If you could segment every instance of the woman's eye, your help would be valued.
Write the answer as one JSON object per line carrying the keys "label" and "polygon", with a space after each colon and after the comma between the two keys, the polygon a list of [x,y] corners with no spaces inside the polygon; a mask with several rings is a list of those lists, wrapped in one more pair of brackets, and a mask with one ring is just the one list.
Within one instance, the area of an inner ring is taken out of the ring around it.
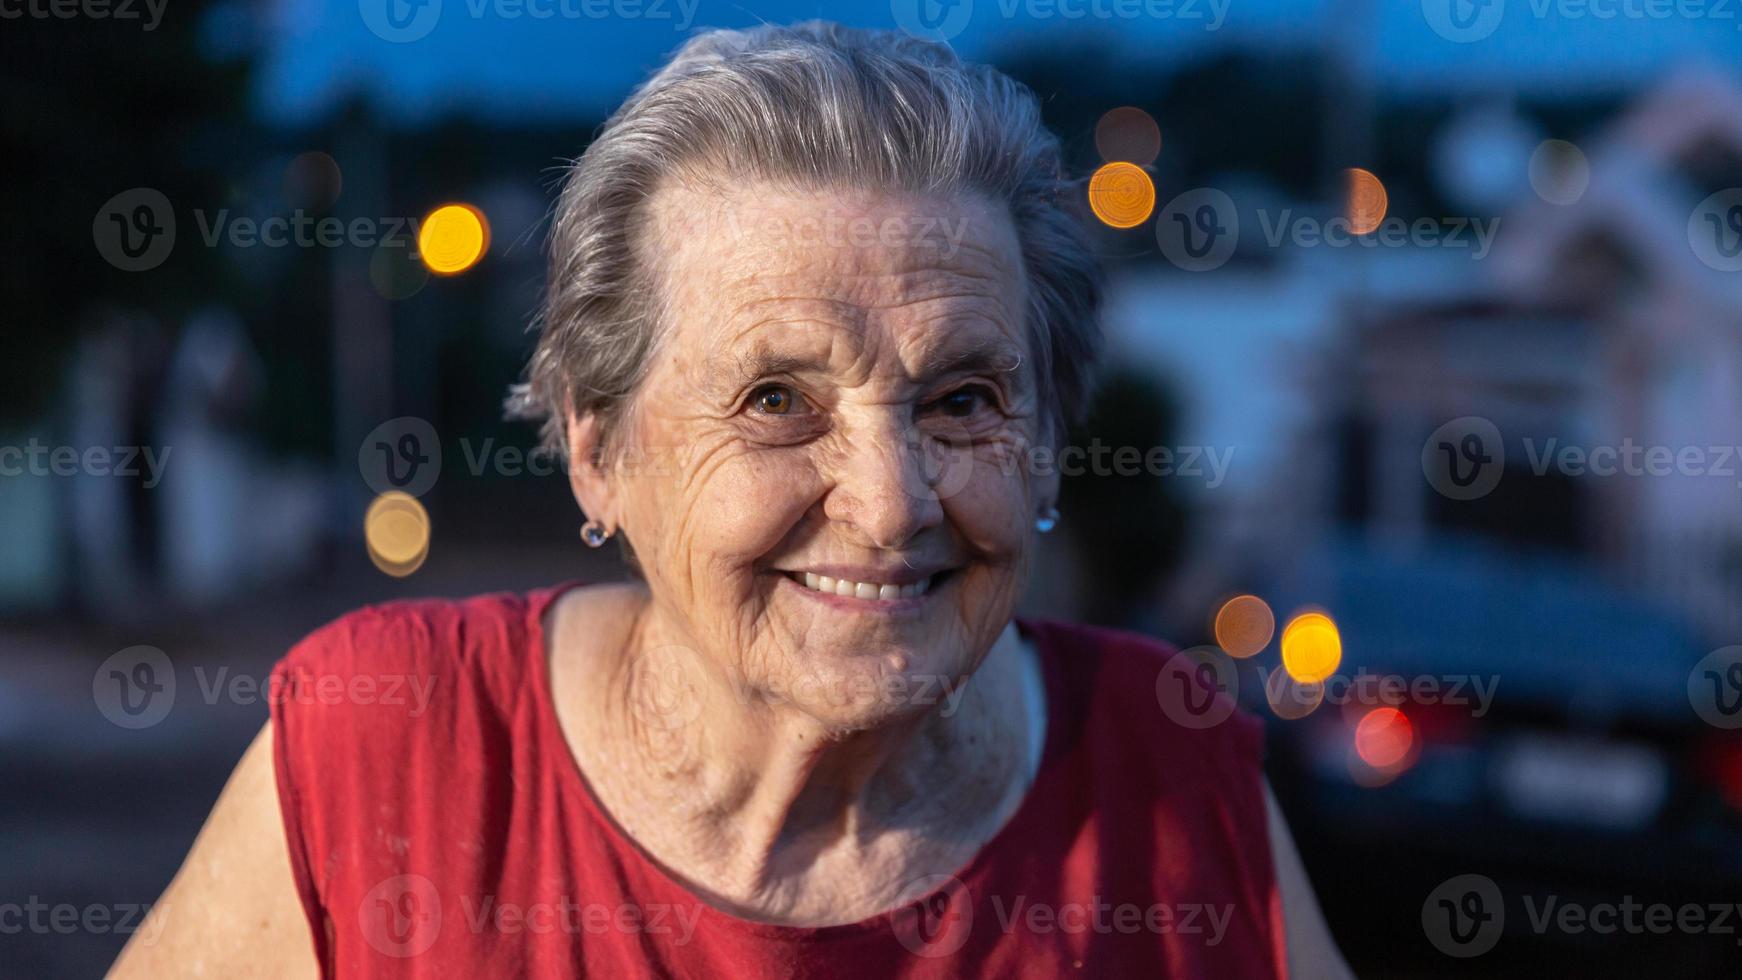
{"label": "woman's eye", "polygon": [[750,401],[751,407],[763,414],[772,415],[786,415],[793,411],[796,405],[800,400],[800,396],[790,387],[782,385],[767,385],[753,392]]}
{"label": "woman's eye", "polygon": [[983,388],[975,387],[968,387],[953,392],[934,403],[941,414],[949,417],[962,418],[971,417],[976,411],[990,403],[990,398]]}

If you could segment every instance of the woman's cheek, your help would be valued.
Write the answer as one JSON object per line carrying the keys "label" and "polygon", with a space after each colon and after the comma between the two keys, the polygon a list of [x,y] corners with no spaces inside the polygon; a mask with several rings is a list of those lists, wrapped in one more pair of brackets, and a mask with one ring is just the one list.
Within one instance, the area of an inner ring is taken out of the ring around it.
{"label": "woman's cheek", "polygon": [[698,481],[689,509],[692,514],[688,524],[699,551],[716,562],[715,574],[750,573],[754,564],[782,543],[803,517],[814,496],[815,472],[802,449],[758,449],[743,450],[724,462],[704,481]]}
{"label": "woman's cheek", "polygon": [[1011,467],[1006,461],[988,458],[976,461],[971,476],[959,491],[943,501],[947,518],[977,549],[993,558],[1013,558],[1023,550],[1032,518],[1028,477],[1019,467]]}

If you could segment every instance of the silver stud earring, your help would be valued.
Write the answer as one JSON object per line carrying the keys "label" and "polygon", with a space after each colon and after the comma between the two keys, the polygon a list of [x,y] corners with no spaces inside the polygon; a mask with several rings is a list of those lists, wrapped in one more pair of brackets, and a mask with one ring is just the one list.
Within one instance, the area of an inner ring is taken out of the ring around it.
{"label": "silver stud earring", "polygon": [[599,548],[610,538],[611,533],[607,531],[596,521],[589,520],[582,527],[580,533],[582,539],[590,548]]}
{"label": "silver stud earring", "polygon": [[1050,533],[1057,525],[1059,518],[1059,513],[1057,508],[1048,506],[1037,519],[1035,523],[1036,530],[1042,534]]}

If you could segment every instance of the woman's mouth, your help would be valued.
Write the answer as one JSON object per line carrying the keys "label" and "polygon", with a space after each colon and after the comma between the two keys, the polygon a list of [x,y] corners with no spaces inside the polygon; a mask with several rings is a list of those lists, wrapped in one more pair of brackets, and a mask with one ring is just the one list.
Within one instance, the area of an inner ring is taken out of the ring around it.
{"label": "woman's mouth", "polygon": [[808,590],[823,594],[856,599],[889,601],[917,598],[924,595],[932,585],[933,577],[929,576],[917,582],[906,584],[898,584],[850,580],[843,578],[836,578],[811,572],[786,572],[787,577]]}

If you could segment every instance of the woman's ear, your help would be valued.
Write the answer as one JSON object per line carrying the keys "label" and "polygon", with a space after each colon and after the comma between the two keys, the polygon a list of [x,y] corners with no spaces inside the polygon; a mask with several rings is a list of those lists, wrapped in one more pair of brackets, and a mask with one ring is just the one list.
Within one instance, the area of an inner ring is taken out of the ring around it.
{"label": "woman's ear", "polygon": [[567,437],[569,482],[576,501],[589,521],[597,521],[608,534],[617,531],[616,490],[604,460],[603,432],[599,416],[594,412],[577,413],[571,409],[568,413],[566,432]]}

